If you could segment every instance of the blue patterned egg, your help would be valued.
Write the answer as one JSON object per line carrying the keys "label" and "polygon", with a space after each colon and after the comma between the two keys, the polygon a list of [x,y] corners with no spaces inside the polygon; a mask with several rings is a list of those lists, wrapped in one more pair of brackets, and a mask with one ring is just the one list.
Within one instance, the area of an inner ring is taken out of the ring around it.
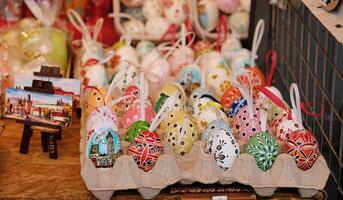
{"label": "blue patterned egg", "polygon": [[176,79],[177,82],[183,87],[185,91],[188,95],[192,93],[195,89],[201,86],[203,80],[202,79],[202,75],[200,69],[197,65],[193,64],[190,64],[183,68],[179,73]]}
{"label": "blue patterned egg", "polygon": [[238,98],[240,99],[235,100],[232,104],[227,113],[227,116],[231,118],[234,118],[241,108],[245,107],[246,105],[247,107],[247,100],[243,98]]}

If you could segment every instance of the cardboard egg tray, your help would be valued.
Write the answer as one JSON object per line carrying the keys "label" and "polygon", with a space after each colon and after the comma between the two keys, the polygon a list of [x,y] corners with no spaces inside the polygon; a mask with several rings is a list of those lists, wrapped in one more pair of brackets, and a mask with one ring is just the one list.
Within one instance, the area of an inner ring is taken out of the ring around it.
{"label": "cardboard egg tray", "polygon": [[88,189],[99,199],[110,199],[114,191],[132,189],[137,189],[144,199],[150,199],[155,197],[164,188],[175,183],[190,184],[196,182],[209,184],[218,182],[222,184],[230,184],[234,182],[252,186],[257,194],[261,196],[272,196],[275,190],[280,187],[297,188],[302,197],[311,197],[324,188],[330,172],[323,156],[319,157],[311,169],[304,171],[298,168],[294,160],[290,155],[283,153],[278,156],[271,169],[265,172],[258,168],[253,157],[247,154],[240,154],[230,169],[225,171],[218,167],[213,157],[203,152],[203,141],[196,141],[189,153],[183,157],[174,154],[170,145],[165,144],[165,154],[161,155],[151,171],[145,172],[138,168],[133,158],[127,155],[127,150],[129,143],[122,140],[121,145],[122,150],[120,155],[112,168],[96,168],[85,153],[86,142],[85,123],[84,116],[81,120],[80,160],[81,164],[81,174]]}

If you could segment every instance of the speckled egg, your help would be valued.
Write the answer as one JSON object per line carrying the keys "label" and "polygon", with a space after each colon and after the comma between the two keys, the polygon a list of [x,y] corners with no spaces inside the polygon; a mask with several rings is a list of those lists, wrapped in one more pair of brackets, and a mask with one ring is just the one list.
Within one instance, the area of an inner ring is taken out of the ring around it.
{"label": "speckled egg", "polygon": [[189,117],[189,114],[185,111],[187,110],[181,109],[173,109],[173,110],[169,112],[167,116],[164,118],[160,124],[160,129],[165,130],[166,128],[171,126],[173,121],[174,121],[179,118],[182,118]]}
{"label": "speckled egg", "polygon": [[152,170],[160,155],[164,154],[164,150],[163,145],[157,133],[153,132],[149,132],[148,130],[142,132],[137,136],[134,138],[128,149],[128,155],[133,157],[136,163],[139,168],[146,172]]}
{"label": "speckled egg", "polygon": [[237,139],[245,141],[248,141],[251,137],[257,133],[262,131],[261,126],[260,116],[259,112],[260,108],[258,108],[254,103],[253,108],[253,114],[252,118],[250,118],[248,108],[248,106],[241,108],[234,118],[233,125],[233,127],[237,129]]}
{"label": "speckled egg", "polygon": [[171,96],[173,93],[178,92],[179,94],[179,98],[184,106],[186,102],[186,95],[184,91],[182,86],[176,82],[168,82],[170,83],[166,83],[158,93],[156,96],[155,101],[156,103],[161,96],[163,94],[167,96]]}
{"label": "speckled egg", "polygon": [[[216,120],[215,120],[211,122],[210,122],[204,131],[201,138],[203,140],[201,141],[207,142],[209,139],[213,134],[215,129],[222,129],[229,130],[231,133],[231,129],[230,126],[227,121],[220,119]],[[205,148],[206,152],[207,152],[208,149]]]}
{"label": "speckled egg", "polygon": [[246,152],[254,157],[257,165],[261,170],[265,171],[269,170],[272,166],[278,155],[280,150],[275,138],[269,133],[267,132],[260,132],[256,134],[251,138],[249,140],[245,147],[245,152]]}

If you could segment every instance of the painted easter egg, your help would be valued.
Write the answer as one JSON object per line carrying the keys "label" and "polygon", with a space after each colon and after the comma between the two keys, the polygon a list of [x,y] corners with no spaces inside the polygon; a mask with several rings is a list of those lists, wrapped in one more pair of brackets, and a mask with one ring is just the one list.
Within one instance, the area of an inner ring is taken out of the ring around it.
{"label": "painted easter egg", "polygon": [[[125,44],[124,45],[120,44],[122,42],[119,42],[114,45],[115,54],[112,60],[113,62],[112,61],[113,68],[119,68],[120,62],[123,61],[128,61],[136,65],[140,64],[139,63],[138,58],[138,54],[136,50],[132,46]],[[134,30],[135,29],[137,28],[135,24]]]}
{"label": "painted easter egg", "polygon": [[233,127],[237,129],[237,137],[239,140],[248,141],[251,137],[257,133],[262,131],[261,126],[260,116],[259,111],[261,109],[254,104],[253,107],[253,116],[249,116],[248,106],[241,108],[234,118],[233,125]]}
{"label": "painted easter egg", "polygon": [[186,102],[186,95],[184,91],[182,86],[176,82],[168,82],[170,83],[166,83],[158,93],[156,96],[155,101],[156,103],[161,96],[163,94],[169,97],[170,96],[174,93],[176,92],[180,93],[179,94],[178,100],[179,98],[184,106]]}
{"label": "painted easter egg", "polygon": [[146,130],[146,131],[141,132],[139,135],[134,138],[128,149],[128,155],[132,156],[134,159],[138,167],[144,171],[148,171],[152,170],[154,166],[158,159],[158,157],[164,153],[164,150],[163,145],[157,133]]}
{"label": "painted easter egg", "polygon": [[[286,119],[281,122],[278,126],[276,130],[276,135],[277,139],[279,139],[283,141],[285,141],[289,138],[290,134],[291,133],[295,131],[299,130],[300,125],[298,124],[297,120],[293,119],[290,120],[286,118]],[[294,118],[293,115],[292,117]]]}
{"label": "painted easter egg", "polygon": [[[123,124],[124,128],[128,128],[135,122],[141,119],[140,105],[139,101],[136,101],[136,103],[132,104],[126,111],[124,115]],[[153,119],[155,116],[155,112],[153,107],[150,103],[146,102],[145,105],[145,120],[151,123]]]}
{"label": "painted easter egg", "polygon": [[141,40],[137,45],[136,47],[136,51],[137,51],[141,58],[143,58],[154,49],[156,48],[155,44],[153,42],[145,40]]}
{"label": "painted easter egg", "polygon": [[120,140],[118,134],[115,130],[108,128],[101,127],[97,129],[92,130],[94,131],[93,132],[92,136],[88,142],[87,145],[87,153],[88,157],[92,162],[96,168],[112,168],[115,163],[116,159],[118,156],[120,148]]}
{"label": "painted easter egg", "polygon": [[177,75],[182,68],[189,64],[192,64],[194,61],[194,54],[193,50],[189,47],[185,46],[187,47],[182,47],[173,51],[173,52],[168,58],[168,60],[171,66],[173,75]]}
{"label": "painted easter egg", "polygon": [[241,108],[245,107],[246,105],[247,107],[247,100],[243,98],[238,98],[240,99],[235,100],[232,104],[227,113],[227,116],[231,118],[234,118]]}
{"label": "painted easter egg", "polygon": [[185,21],[189,14],[189,7],[186,1],[187,0],[162,0],[164,7],[164,16],[168,21],[168,22],[172,24],[176,24],[178,26]]}
{"label": "painted easter egg", "polygon": [[169,112],[167,116],[162,121],[160,124],[160,129],[165,130],[166,128],[171,126],[173,121],[174,121],[179,118],[184,118],[189,117],[189,114],[185,111],[187,110],[181,109],[173,109],[173,110]]}
{"label": "painted easter egg", "polygon": [[[163,93],[159,96],[161,97],[156,101],[154,108],[155,112],[157,113],[161,108],[169,96],[168,96]],[[180,99],[177,99],[174,103],[172,107],[170,108],[173,109],[179,109],[183,110],[185,109],[185,105],[183,103]]]}
{"label": "painted easter egg", "polygon": [[201,71],[198,66],[194,64],[190,64],[190,65],[185,66],[179,73],[176,78],[176,80],[184,89],[186,94],[190,94],[197,88],[201,86],[203,79],[202,81],[202,76]]}
{"label": "painted easter egg", "polygon": [[236,51],[242,48],[242,46],[240,40],[233,36],[228,37],[225,41],[224,39],[224,41],[221,45],[221,52],[225,55],[229,53],[234,53],[234,51]]}
{"label": "painted easter egg", "polygon": [[305,171],[311,168],[314,164],[320,154],[317,141],[316,140],[312,133],[307,130],[299,130],[293,132],[289,134],[289,137],[285,144],[286,153],[292,156],[294,159],[297,165],[300,169]]}
{"label": "painted easter egg", "polygon": [[129,142],[130,142],[138,135],[143,131],[144,131],[148,130],[150,125],[149,122],[143,120],[139,120],[139,121],[134,122],[128,129],[126,133],[125,140]]}
{"label": "painted easter egg", "polygon": [[193,46],[193,49],[196,57],[198,57],[204,54],[212,51],[211,42],[210,42],[207,40],[199,40],[195,42]]}
{"label": "painted easter egg", "polygon": [[238,8],[240,4],[240,1],[238,0],[217,0],[217,4],[219,9],[223,12],[227,14],[230,14],[236,11]]}
{"label": "painted easter egg", "polygon": [[200,0],[198,3],[197,8],[198,16],[200,24],[206,31],[211,31],[215,29],[217,27],[219,15],[219,12],[216,1],[214,0]]}
{"label": "painted easter egg", "polygon": [[88,117],[92,112],[98,108],[100,108],[105,105],[105,98],[107,91],[107,89],[105,88],[91,88],[89,89],[85,89],[83,94],[84,98],[84,107],[83,105],[85,112],[85,118],[89,118]]}
{"label": "painted easter egg", "polygon": [[282,121],[287,120],[288,116],[288,113],[285,111],[282,112],[275,118],[270,122],[270,127],[272,132],[275,133],[276,133],[277,128],[281,122],[284,122]]}
{"label": "painted easter egg", "polygon": [[162,6],[159,1],[160,0],[145,0],[142,8],[143,10],[143,14],[147,20],[148,19],[157,18],[162,16],[163,12]]}
{"label": "painted easter egg", "polygon": [[197,121],[199,125],[199,129],[203,131],[208,125],[210,123],[215,120],[219,120],[219,119],[223,120],[227,120],[226,114],[221,110],[214,106],[209,106],[201,110],[198,116]]}
{"label": "painted easter egg", "polygon": [[[279,114],[283,112],[283,109],[278,106],[269,99],[264,93],[259,91],[258,93],[258,97],[255,100],[256,104],[260,107],[264,109],[268,114],[268,121],[273,121]],[[276,96],[281,100],[283,101],[283,98],[279,90],[276,88],[272,86],[270,87],[266,87],[266,89],[273,93]],[[286,105],[287,105],[285,102],[283,103]]]}
{"label": "painted easter egg", "polygon": [[160,17],[157,17],[153,18],[149,18],[146,23],[145,26],[145,33],[149,36],[155,38],[162,38],[163,34],[168,30],[170,24],[169,23],[165,18]]}
{"label": "painted easter egg", "polygon": [[246,152],[254,157],[257,165],[261,170],[266,171],[271,168],[278,155],[280,150],[275,138],[269,133],[267,132],[260,132],[256,134],[251,138],[249,140],[245,147],[245,152]]}
{"label": "painted easter egg", "polygon": [[191,93],[189,98],[190,104],[193,104],[196,100],[200,99],[203,95],[212,96],[214,95],[206,88],[204,87],[199,87],[195,89],[194,89],[192,93]]}
{"label": "painted easter egg", "polygon": [[248,73],[247,75],[245,74],[239,76],[238,78],[238,82],[241,84],[249,85],[249,80],[252,80],[252,84],[254,89],[255,89],[261,86],[264,86],[266,81],[265,82],[265,77],[262,71],[257,67],[248,67],[244,70]]}
{"label": "painted easter egg", "polygon": [[138,86],[134,85],[131,85],[124,89],[124,90],[122,94],[123,100],[122,100],[119,102],[120,106],[126,110],[138,99],[139,99],[140,94],[140,90]]}
{"label": "painted easter egg", "polygon": [[203,96],[195,101],[192,106],[193,110],[192,111],[193,116],[197,119],[200,114],[200,112],[208,107],[215,107],[219,109],[223,108],[222,107],[213,97],[209,96]]}
{"label": "painted easter egg", "polygon": [[152,90],[161,88],[163,85],[168,79],[170,75],[171,71],[170,65],[168,61],[164,58],[163,57],[159,57],[150,64],[148,68],[143,68],[143,70],[150,84],[150,87]]}
{"label": "painted easter egg", "polygon": [[118,119],[116,113],[112,111],[109,107],[105,106],[101,106],[103,107],[98,108],[91,113],[86,119],[86,124],[85,128],[87,133],[87,140],[92,136],[89,134],[93,134],[95,128],[102,127],[104,126],[104,123],[108,129],[109,128],[115,131],[118,131]]}
{"label": "painted easter egg", "polygon": [[[225,128],[227,129],[212,129],[209,131],[213,132],[210,137],[206,145],[206,148],[208,148],[207,153],[213,156],[218,166],[222,169],[227,170],[231,168],[234,163],[235,159],[237,158],[240,153],[240,150],[239,145],[235,139],[232,133],[230,128]],[[211,128],[211,126],[208,127]]]}
{"label": "painted easter egg", "polygon": [[222,96],[221,101],[221,103],[224,109],[227,110],[231,108],[233,102],[238,99],[242,97],[242,95],[239,89],[236,87],[232,85],[230,85],[226,90]]}
{"label": "painted easter egg", "polygon": [[175,153],[182,156],[186,155],[191,149],[195,141],[199,140],[199,131],[196,123],[192,118],[188,117],[182,117],[180,118],[176,118],[175,120],[171,121],[169,127],[168,124],[166,128],[164,131],[164,140],[169,142],[172,146]]}
{"label": "painted easter egg", "polygon": [[220,65],[215,67],[214,67],[209,71],[208,72],[206,76],[206,83],[209,89],[213,91],[214,91],[215,96],[221,98],[224,93],[230,85],[230,72],[224,65]]}
{"label": "painted easter egg", "polygon": [[141,21],[137,20],[130,20],[123,22],[123,27],[125,32],[130,34],[137,35],[142,34],[140,33],[144,32],[144,25]]}
{"label": "painted easter egg", "polygon": [[[138,77],[139,72],[137,67],[136,66],[125,61],[121,62],[120,62],[118,66],[119,70],[121,70],[125,71],[124,75],[119,77],[116,84],[116,88],[117,88],[121,91],[122,91],[126,90],[124,89],[131,85],[139,85],[139,75]],[[114,75],[114,76],[115,77],[117,74]]]}
{"label": "painted easter egg", "polygon": [[[210,122],[204,131],[201,138],[203,140],[201,141],[207,142],[211,136],[215,133],[214,129],[223,129],[227,130],[231,132],[231,129],[229,124],[225,120],[219,119],[217,120],[213,120],[215,121]],[[208,149],[205,148],[206,152],[207,152]]]}

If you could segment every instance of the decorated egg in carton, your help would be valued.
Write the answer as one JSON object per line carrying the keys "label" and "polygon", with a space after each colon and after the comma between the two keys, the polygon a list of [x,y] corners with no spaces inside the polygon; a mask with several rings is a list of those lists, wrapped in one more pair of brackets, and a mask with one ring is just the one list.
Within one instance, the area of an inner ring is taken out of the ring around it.
{"label": "decorated egg in carton", "polygon": [[213,98],[213,95],[206,87],[202,86],[203,87],[199,87],[193,90],[189,97],[189,102],[192,106],[194,103],[194,102],[204,96],[212,96]]}
{"label": "decorated egg in carton", "polygon": [[200,112],[198,116],[197,121],[199,125],[200,130],[204,131],[203,130],[208,126],[208,124],[215,120],[221,119],[227,121],[227,118],[225,113],[219,108],[216,105],[212,106],[208,106],[204,105],[200,107]]}
{"label": "decorated egg in carton", "polygon": [[223,108],[222,107],[213,96],[205,94],[195,100],[192,105],[192,113],[194,118],[198,118],[202,110],[206,109],[208,107],[215,107],[219,109]]}
{"label": "decorated egg in carton", "polygon": [[130,126],[127,130],[125,137],[125,140],[128,142],[132,142],[133,139],[142,132],[148,130],[150,123],[144,120],[139,120],[130,125]]}
{"label": "decorated egg in carton", "polygon": [[196,64],[188,64],[190,65],[186,65],[179,73],[176,78],[176,81],[183,87],[185,92],[187,95],[188,96],[196,89],[200,87],[205,83],[202,82],[204,82],[201,70]]}
{"label": "decorated egg in carton", "polygon": [[[179,104],[175,106],[178,107],[180,106],[183,107],[186,105],[186,95],[182,86],[176,82],[170,82],[163,85],[162,89],[159,90],[155,96],[155,107],[157,108],[161,107],[161,103],[158,103],[158,106],[157,103],[158,102],[162,102],[164,98],[165,99],[170,96],[174,93],[177,92],[178,94],[178,98],[174,104]],[[158,108],[157,110],[159,110]]]}
{"label": "decorated egg in carton", "polygon": [[213,91],[215,96],[219,98],[223,95],[226,90],[230,85],[230,71],[227,67],[227,66],[222,64],[220,65],[214,66],[214,67],[207,71],[206,69],[206,85],[209,89]]}

